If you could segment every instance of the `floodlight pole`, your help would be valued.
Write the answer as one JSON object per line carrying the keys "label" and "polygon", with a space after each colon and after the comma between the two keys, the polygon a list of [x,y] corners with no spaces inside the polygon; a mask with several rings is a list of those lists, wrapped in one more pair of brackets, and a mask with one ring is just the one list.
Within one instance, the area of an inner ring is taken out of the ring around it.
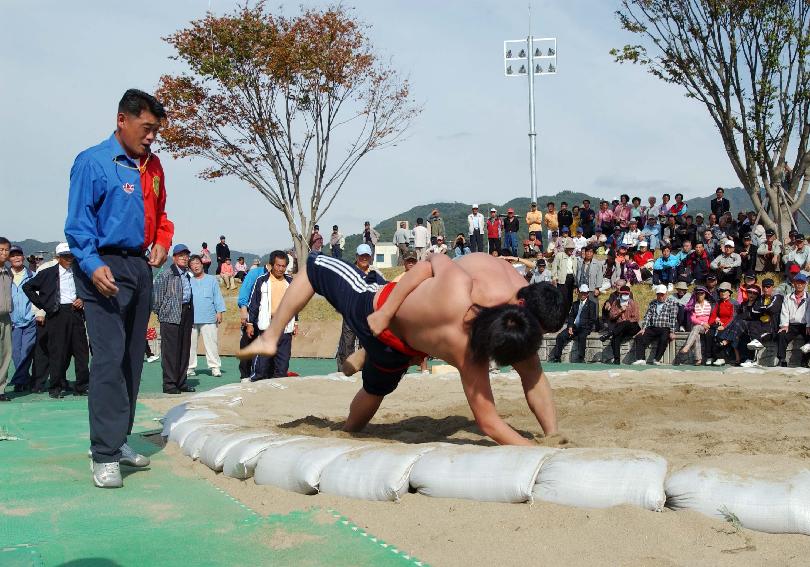
{"label": "floodlight pole", "polygon": [[529,109],[529,130],[530,160],[531,194],[531,202],[536,202],[537,198],[537,174],[536,151],[535,109],[534,94],[534,39],[530,32],[527,39],[528,53],[528,71],[527,75],[528,79]]}

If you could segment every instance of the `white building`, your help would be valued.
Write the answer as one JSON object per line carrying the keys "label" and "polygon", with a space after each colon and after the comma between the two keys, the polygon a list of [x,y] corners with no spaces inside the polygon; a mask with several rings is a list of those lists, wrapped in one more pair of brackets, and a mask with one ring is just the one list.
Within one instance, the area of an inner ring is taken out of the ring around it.
{"label": "white building", "polygon": [[375,256],[373,260],[373,264],[375,268],[389,268],[397,266],[398,258],[398,250],[396,246],[393,242],[378,242],[375,248]]}

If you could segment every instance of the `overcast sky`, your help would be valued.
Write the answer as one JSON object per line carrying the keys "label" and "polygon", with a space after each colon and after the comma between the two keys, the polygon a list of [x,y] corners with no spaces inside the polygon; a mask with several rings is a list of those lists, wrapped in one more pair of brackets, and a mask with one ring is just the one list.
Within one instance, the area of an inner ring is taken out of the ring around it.
{"label": "overcast sky", "polygon": [[[425,107],[405,144],[369,155],[363,159],[321,225],[340,224],[345,233],[358,232],[366,218],[373,223],[415,205],[437,201],[504,201],[529,193],[527,81],[503,76],[502,41],[528,35],[526,1],[358,0],[352,3],[356,16],[371,26],[369,34],[377,50],[410,79],[414,98]],[[109,136],[114,127],[117,100],[129,86],[153,91],[161,74],[179,70],[162,38],[205,14],[210,0],[142,0],[138,2],[4,0],[0,29],[0,185],[3,197],[2,233],[12,238],[62,239],[70,167],[77,153]],[[634,41],[617,25],[615,0],[533,1],[533,35],[558,37],[558,75],[536,80],[539,195],[570,189],[610,198],[624,192],[642,196],[680,191],[688,197],[709,195],[717,185],[738,185],[715,130],[703,106],[684,97],[680,88],[662,83],[640,68],[613,63],[609,49]],[[196,248],[203,239],[212,243],[225,232],[233,249],[259,251],[289,244],[284,218],[253,189],[236,180],[200,181],[195,175],[202,163],[161,155],[167,179],[168,211],[176,226],[176,240]],[[322,7],[323,2],[284,2],[286,14],[297,14],[299,5]],[[231,12],[234,2],[211,0],[214,13]]]}

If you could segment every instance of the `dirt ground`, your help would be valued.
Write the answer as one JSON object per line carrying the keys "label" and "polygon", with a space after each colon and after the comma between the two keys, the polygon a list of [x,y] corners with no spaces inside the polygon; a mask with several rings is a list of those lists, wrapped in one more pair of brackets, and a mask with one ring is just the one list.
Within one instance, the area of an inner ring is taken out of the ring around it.
{"label": "dirt ground", "polygon": [[[170,444],[166,450],[177,455],[177,467],[206,477],[260,513],[270,514],[313,506],[336,509],[370,532],[433,565],[503,564],[652,565],[804,565],[810,553],[810,537],[801,535],[771,535],[742,529],[687,511],[655,513],[624,506],[601,510],[571,508],[543,503],[513,505],[430,498],[410,493],[399,504],[368,502],[321,495],[308,497],[223,477],[185,458]],[[519,432],[542,443],[565,447],[620,447],[650,450],[667,458],[671,470],[706,459],[742,469],[751,455],[810,462],[810,370],[795,369],[730,369],[724,372],[678,371],[667,369],[563,372],[551,375],[562,436],[545,439],[526,405],[519,380],[511,372],[492,377],[499,413]],[[455,373],[441,376],[408,376],[383,405],[377,417],[360,437],[377,441],[406,443],[444,441],[459,443],[492,444],[477,429]],[[243,393],[235,421],[249,427],[264,427],[288,433],[345,437],[339,427],[359,382],[318,379],[287,379],[255,385]],[[178,400],[147,400],[157,410],[164,411]]]}

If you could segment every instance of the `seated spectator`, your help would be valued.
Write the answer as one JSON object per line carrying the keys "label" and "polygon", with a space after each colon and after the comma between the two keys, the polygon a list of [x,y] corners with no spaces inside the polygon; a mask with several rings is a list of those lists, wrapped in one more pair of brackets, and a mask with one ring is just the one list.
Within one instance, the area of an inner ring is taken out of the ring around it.
{"label": "seated spectator", "polygon": [[732,286],[736,286],[740,279],[740,270],[741,260],[740,255],[734,252],[735,247],[733,239],[723,241],[722,254],[716,257],[711,264],[711,268],[717,273],[719,282],[727,282]]}
{"label": "seated spectator", "polygon": [[705,284],[707,275],[710,271],[710,261],[705,249],[703,242],[698,242],[695,246],[695,250],[685,259],[680,271],[680,276],[688,282],[694,282],[698,284]]}
{"label": "seated spectator", "polygon": [[637,196],[632,198],[631,202],[632,206],[631,211],[631,218],[635,219],[639,226],[642,222],[642,217],[646,209],[641,206],[641,199]]}
{"label": "seated spectator", "polygon": [[578,300],[572,304],[565,329],[561,330],[557,336],[555,346],[549,357],[549,362],[560,362],[563,349],[571,340],[575,340],[581,361],[585,361],[587,337],[595,328],[597,323],[597,304],[589,299],[590,288],[583,283],[578,289],[579,295]]}
{"label": "seated spectator", "polygon": [[694,219],[695,225],[696,239],[701,238],[703,234],[708,227],[704,221],[704,215],[701,213],[697,213]]}
{"label": "seated spectator", "polygon": [[247,273],[248,269],[244,257],[239,257],[236,263],[233,268],[235,272],[234,277],[241,283],[244,279]]}
{"label": "seated spectator", "polygon": [[230,258],[226,258],[223,264],[221,264],[219,278],[222,285],[224,285],[226,289],[235,289],[236,287],[234,280],[234,270]]}
{"label": "seated spectator", "polygon": [[794,287],[793,283],[794,279],[801,271],[798,265],[793,265],[786,271],[788,272],[785,280],[776,287],[775,294],[785,297],[789,296],[794,291]]}
{"label": "seated spectator", "polygon": [[661,240],[663,245],[668,245],[675,250],[679,249],[681,245],[677,235],[678,226],[676,216],[673,214],[669,214],[666,219],[666,223],[662,230]]}
{"label": "seated spectator", "polygon": [[612,234],[607,237],[606,242],[606,248],[615,252],[617,250],[623,239],[623,235],[621,226],[616,225]]}
{"label": "seated spectator", "polygon": [[731,355],[737,339],[735,326],[732,326],[736,313],[736,307],[731,300],[732,285],[728,282],[723,282],[718,285],[719,300],[714,306],[709,319],[709,328],[706,334],[706,365],[722,366]]}
{"label": "seated spectator", "polygon": [[667,286],[659,284],[655,288],[656,299],[649,304],[642,323],[641,329],[637,335],[638,339],[637,350],[637,360],[632,364],[637,365],[646,365],[646,348],[653,340],[656,344],[654,355],[654,364],[659,365],[667,346],[668,342],[675,339],[675,333],[677,329],[678,304],[671,299],[667,297]]}
{"label": "seated spectator", "polygon": [[638,305],[632,297],[631,288],[627,285],[623,285],[618,291],[617,299],[609,303],[608,316],[611,330],[600,337],[601,342],[610,341],[613,364],[617,365],[621,364],[621,345],[636,336],[640,330],[639,324],[640,312]]}
{"label": "seated spectator", "polygon": [[760,224],[756,224],[753,228],[751,233],[752,239],[752,245],[757,249],[759,248],[760,244],[764,243],[766,238],[765,235],[765,228]]}
{"label": "seated spectator", "polygon": [[596,247],[596,255],[607,255],[608,249],[606,246],[607,236],[602,234],[598,236]]}
{"label": "seated spectator", "polygon": [[767,278],[762,282],[762,295],[755,300],[751,312],[758,317],[747,322],[746,335],[751,339],[746,346],[750,349],[758,351],[764,348],[767,341],[776,339],[781,313],[783,296],[774,294],[774,280]]}
{"label": "seated spectator", "polygon": [[649,216],[647,219],[647,223],[641,231],[642,235],[648,243],[651,251],[657,250],[660,242],[660,228],[655,216]]}
{"label": "seated spectator", "polygon": [[725,236],[729,239],[735,240],[739,239],[739,235],[736,224],[733,219],[731,213],[727,213],[722,217],[721,217],[719,225]]}
{"label": "seated spectator", "polygon": [[679,264],[676,275],[685,281],[690,281],[688,274],[685,273],[686,269],[686,262],[694,252],[692,248],[692,242],[689,240],[682,241],[681,248],[671,254],[677,258]]}
{"label": "seated spectator", "polygon": [[693,219],[691,215],[685,215],[683,224],[679,224],[679,225],[675,232],[676,239],[683,245],[686,241],[695,242],[697,238],[696,226],[693,223]]}
{"label": "seated spectator", "polygon": [[756,253],[756,249],[752,244],[751,234],[749,233],[742,236],[742,244],[738,247],[737,252],[740,256],[741,260],[741,264],[740,268],[742,273],[753,272],[755,268]]}
{"label": "seated spectator", "polygon": [[535,267],[531,273],[531,278],[529,284],[534,283],[551,282],[552,280],[551,272],[547,268],[547,261],[543,258],[539,258],[536,263]]}
{"label": "seated spectator", "polygon": [[623,193],[620,197],[620,202],[614,206],[613,211],[615,222],[622,223],[622,222],[627,226],[632,215],[632,208],[629,202],[629,195]]}
{"label": "seated spectator", "polygon": [[686,282],[682,281],[678,281],[674,287],[675,294],[671,298],[678,303],[678,329],[688,331],[690,330],[691,324],[687,316],[686,307],[691,301],[692,294],[688,292],[688,286]]}
{"label": "seated spectator", "polygon": [[717,256],[719,252],[718,247],[718,241],[714,237],[713,233],[711,229],[706,229],[703,233],[701,242],[703,243],[704,249],[710,262]]}
{"label": "seated spectator", "polygon": [[471,253],[471,248],[467,245],[465,237],[462,233],[459,233],[456,238],[454,242],[453,249],[453,253],[454,257],[460,257]]}
{"label": "seated spectator", "polygon": [[793,278],[794,291],[783,299],[780,314],[780,326],[777,335],[778,342],[777,349],[778,364],[782,367],[787,367],[786,354],[788,344],[799,338],[803,343],[801,349],[803,353],[802,366],[806,365],[806,356],[810,349],[808,343],[810,336],[807,332],[808,322],[806,310],[807,302],[806,288],[808,279],[806,275],[800,272]]}
{"label": "seated spectator", "polygon": [[[680,355],[687,355],[690,350],[694,349],[694,364],[698,366],[702,365],[702,343],[705,339],[704,335],[709,330],[709,318],[712,312],[713,306],[706,298],[707,294],[706,287],[699,286],[695,288],[694,301],[687,305],[686,311],[691,327],[690,333],[684,345],[680,351]],[[675,365],[679,363],[676,357]]]}
{"label": "seated spectator", "polygon": [[436,242],[429,247],[426,254],[447,254],[448,248],[444,241],[444,237],[440,235],[435,237]]}
{"label": "seated spectator", "polygon": [[748,347],[747,345],[753,338],[747,333],[752,323],[758,322],[759,317],[759,313],[754,311],[754,307],[761,294],[760,287],[754,283],[749,283],[745,290],[746,299],[742,302],[738,302],[737,316],[734,323],[739,327],[738,332],[738,339],[735,348],[737,355],[737,359],[741,366],[749,367],[755,364],[755,350]]}
{"label": "seated spectator", "polygon": [[665,244],[662,249],[662,255],[655,260],[653,267],[653,285],[666,284],[665,287],[671,290],[676,278],[676,270],[679,264],[678,258],[672,255],[670,247]]}
{"label": "seated spectator", "polygon": [[783,261],[786,269],[788,269],[790,265],[798,265],[802,271],[809,269],[810,267],[810,247],[807,247],[804,235],[800,233],[796,233],[794,241],[794,244],[788,252],[783,255]]}
{"label": "seated spectator", "polygon": [[775,231],[768,228],[765,232],[765,241],[758,246],[755,271],[758,273],[769,272],[780,272],[780,261],[782,253],[782,243],[775,238]]}
{"label": "seated spectator", "polygon": [[706,278],[706,282],[705,287],[707,291],[707,298],[712,304],[716,304],[719,300],[718,289],[718,278],[716,274],[710,271]]}
{"label": "seated spectator", "polygon": [[638,251],[633,255],[632,260],[636,267],[634,269],[637,282],[644,282],[649,281],[652,276],[652,274],[654,263],[654,254],[648,249],[648,245],[646,241],[643,240],[638,243]]}
{"label": "seated spectator", "polygon": [[613,258],[614,262],[613,270],[610,279],[611,285],[615,286],[617,281],[621,279],[631,283],[635,283],[635,274],[631,273],[636,265],[632,263],[625,245],[620,245]]}
{"label": "seated spectator", "polygon": [[748,272],[743,275],[743,283],[740,284],[737,290],[736,301],[738,305],[741,305],[747,301],[748,297],[747,291],[749,287],[756,284],[756,274],[752,271],[753,272]]}
{"label": "seated spectator", "polygon": [[523,256],[525,258],[535,258],[539,255],[541,251],[541,247],[540,243],[537,239],[534,231],[529,232],[529,238],[523,242],[523,247],[524,251]]}
{"label": "seated spectator", "polygon": [[638,244],[641,232],[638,228],[636,219],[632,218],[628,223],[628,227],[622,238],[622,244],[626,245],[629,250],[635,250]]}

